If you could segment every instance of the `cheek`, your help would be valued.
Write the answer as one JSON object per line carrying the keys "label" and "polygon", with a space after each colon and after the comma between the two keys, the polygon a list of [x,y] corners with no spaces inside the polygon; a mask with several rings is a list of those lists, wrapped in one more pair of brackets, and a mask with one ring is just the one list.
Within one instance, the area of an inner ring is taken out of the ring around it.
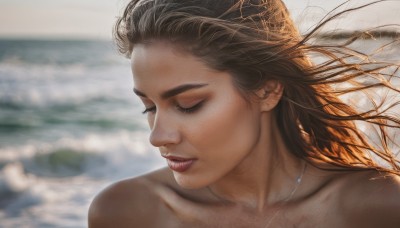
{"label": "cheek", "polygon": [[210,155],[214,159],[225,159],[227,155],[230,156],[230,160],[240,159],[242,157],[249,151],[256,141],[260,128],[258,112],[256,110],[252,110],[243,98],[239,97],[232,97],[228,99],[224,99],[210,107],[206,112],[201,115],[196,123],[197,127],[193,128],[191,132],[187,134],[188,140],[199,151],[197,152],[203,155]]}

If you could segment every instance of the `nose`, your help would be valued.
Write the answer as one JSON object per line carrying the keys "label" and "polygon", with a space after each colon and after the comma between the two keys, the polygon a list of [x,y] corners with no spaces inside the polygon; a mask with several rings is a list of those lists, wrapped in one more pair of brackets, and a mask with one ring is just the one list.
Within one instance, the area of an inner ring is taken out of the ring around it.
{"label": "nose", "polygon": [[151,133],[149,139],[150,142],[153,146],[158,147],[176,144],[179,143],[180,139],[180,135],[176,125],[172,121],[165,116],[163,116],[158,113],[157,113],[154,119],[150,124],[151,128]]}

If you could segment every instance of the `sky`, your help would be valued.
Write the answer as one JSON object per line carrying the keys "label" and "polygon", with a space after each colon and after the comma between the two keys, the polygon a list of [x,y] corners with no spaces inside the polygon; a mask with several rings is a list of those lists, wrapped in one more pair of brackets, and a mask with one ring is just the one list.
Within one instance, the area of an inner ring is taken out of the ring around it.
{"label": "sky", "polygon": [[[32,1],[24,0],[0,0],[0,37],[33,38],[79,38],[102,39],[111,39],[112,27],[118,15],[120,15],[124,6],[130,1],[128,0],[36,0]],[[339,20],[330,26],[341,29],[353,29],[362,28],[379,24],[387,24],[400,23],[400,0],[390,0],[389,2],[383,3],[352,14],[352,16]],[[294,19],[302,31],[305,31],[317,22],[329,11],[339,4],[344,2],[344,0],[283,0],[291,12]],[[373,0],[352,0],[341,9],[345,9],[357,4],[370,2]]]}

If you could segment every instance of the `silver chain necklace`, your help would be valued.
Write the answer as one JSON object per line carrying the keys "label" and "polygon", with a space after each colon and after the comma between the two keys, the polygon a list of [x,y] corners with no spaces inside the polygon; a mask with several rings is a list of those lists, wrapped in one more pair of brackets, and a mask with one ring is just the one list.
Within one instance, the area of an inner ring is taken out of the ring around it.
{"label": "silver chain necklace", "polygon": [[[295,185],[288,197],[287,197],[283,200],[283,204],[280,207],[271,217],[265,227],[266,228],[268,228],[274,219],[278,214],[281,210],[283,205],[290,201],[298,189],[303,179],[304,174],[307,166],[307,162],[304,162],[303,168],[301,172],[295,181]],[[225,203],[229,202],[229,201],[219,196],[213,192],[209,186],[207,186],[207,188],[213,196],[222,201]]]}
{"label": "silver chain necklace", "polygon": [[295,185],[289,196],[284,200],[283,201],[282,205],[280,205],[280,208],[276,210],[276,211],[271,217],[265,227],[266,228],[268,228],[276,216],[281,212],[282,208],[282,206],[292,199],[292,198],[296,192],[301,183],[307,166],[307,162],[304,162],[303,168],[301,173],[300,174],[297,178],[295,182]]}

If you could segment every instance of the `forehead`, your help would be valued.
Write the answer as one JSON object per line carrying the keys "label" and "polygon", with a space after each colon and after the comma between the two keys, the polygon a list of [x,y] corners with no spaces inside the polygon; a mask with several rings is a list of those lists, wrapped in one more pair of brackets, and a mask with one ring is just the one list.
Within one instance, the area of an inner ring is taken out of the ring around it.
{"label": "forehead", "polygon": [[209,83],[216,80],[218,78],[222,77],[223,72],[219,72],[210,68],[204,63],[193,55],[177,48],[177,47],[166,42],[155,42],[150,44],[139,44],[134,47],[131,58],[131,64],[135,88],[142,91],[145,91],[170,88],[183,84],[194,83]]}
{"label": "forehead", "polygon": [[180,64],[187,58],[194,58],[190,54],[180,51],[176,48],[168,43],[162,42],[157,42],[149,44],[139,44],[135,46],[132,53],[131,60],[132,70],[134,78],[140,77],[145,74],[148,76],[151,75],[158,75],[158,73],[162,73],[167,74],[173,71],[181,71],[188,70],[185,68],[188,68],[187,64],[193,65],[195,63],[192,61],[185,61],[186,64]]}

